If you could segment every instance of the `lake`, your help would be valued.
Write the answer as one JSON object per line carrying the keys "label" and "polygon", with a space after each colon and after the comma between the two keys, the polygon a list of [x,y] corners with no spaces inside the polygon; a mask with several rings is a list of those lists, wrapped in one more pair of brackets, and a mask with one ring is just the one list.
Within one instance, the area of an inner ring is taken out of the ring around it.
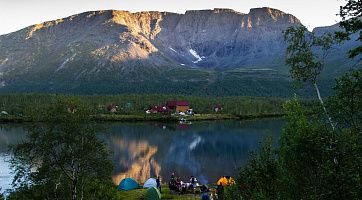
{"label": "lake", "polygon": [[[201,183],[204,184],[216,182],[220,176],[227,175],[235,176],[238,168],[245,164],[249,158],[250,152],[258,149],[263,138],[269,135],[275,138],[275,143],[279,137],[284,121],[280,119],[261,119],[263,120],[239,121],[215,121],[195,122],[191,125],[172,123],[158,123],[154,122],[134,123],[105,123],[104,125],[107,129],[105,133],[100,133],[98,137],[106,142],[112,152],[111,158],[115,166],[112,178],[117,185],[124,177],[131,177],[141,182],[146,180],[150,177],[161,176],[166,183],[173,171],[184,180],[188,180],[191,175],[196,176]],[[4,189],[9,189],[12,178],[7,160],[9,159],[8,145],[17,143],[26,139],[26,133],[22,124],[2,124],[0,127],[0,187]]]}

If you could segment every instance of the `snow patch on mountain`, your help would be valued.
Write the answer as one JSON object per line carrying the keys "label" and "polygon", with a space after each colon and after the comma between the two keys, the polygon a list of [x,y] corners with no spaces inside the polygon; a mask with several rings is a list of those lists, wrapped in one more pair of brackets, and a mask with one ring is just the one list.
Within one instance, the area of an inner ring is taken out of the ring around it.
{"label": "snow patch on mountain", "polygon": [[171,47],[169,47],[169,49],[175,52],[176,54],[177,52],[177,51]]}
{"label": "snow patch on mountain", "polygon": [[0,64],[0,66],[4,65],[8,60],[8,58],[4,59]]}
{"label": "snow patch on mountain", "polygon": [[198,59],[192,62],[195,63],[195,64],[201,61],[202,61],[202,57],[200,57],[196,51],[192,49],[190,49],[189,52],[196,58]]}
{"label": "snow patch on mountain", "polygon": [[56,70],[55,72],[57,72],[65,67],[66,64],[73,60],[74,60],[74,59],[77,54],[78,53],[74,53],[71,57],[67,58]]}

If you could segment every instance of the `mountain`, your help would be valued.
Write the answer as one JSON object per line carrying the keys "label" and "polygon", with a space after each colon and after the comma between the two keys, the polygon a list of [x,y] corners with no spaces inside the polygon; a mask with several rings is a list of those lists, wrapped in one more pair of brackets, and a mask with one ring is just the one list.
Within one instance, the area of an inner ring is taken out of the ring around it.
{"label": "mountain", "polygon": [[[110,10],[88,12],[31,26],[13,33],[0,36],[0,93],[16,92],[97,93],[172,93],[206,95],[243,95],[284,96],[293,93],[287,67],[284,63],[286,44],[283,39],[283,31],[290,26],[297,26],[302,23],[294,16],[272,8],[254,8],[247,15],[230,9],[194,10],[181,14],[165,12],[134,12]],[[338,74],[346,70],[347,60],[345,53],[356,42],[352,41],[342,47],[336,47],[333,53],[338,59],[327,60],[335,67],[324,76],[332,80]],[[319,34],[332,31],[335,26],[314,29]]]}

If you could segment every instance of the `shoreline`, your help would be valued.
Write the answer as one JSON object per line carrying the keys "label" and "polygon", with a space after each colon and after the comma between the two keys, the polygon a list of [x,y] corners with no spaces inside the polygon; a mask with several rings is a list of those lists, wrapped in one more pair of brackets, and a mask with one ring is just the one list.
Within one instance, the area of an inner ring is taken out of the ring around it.
{"label": "shoreline", "polygon": [[[230,120],[248,120],[253,119],[276,118],[280,118],[286,115],[283,113],[267,113],[265,114],[242,115],[222,114],[202,114],[191,116],[176,116],[153,114],[141,114],[137,115],[133,114],[100,114],[93,117],[96,122],[147,122],[151,121],[158,122],[179,122],[181,118],[183,118],[190,122],[195,121],[207,121]],[[26,117],[21,117],[9,115],[7,116],[0,116],[0,123],[11,123],[34,122],[46,122],[46,120],[36,121]]]}

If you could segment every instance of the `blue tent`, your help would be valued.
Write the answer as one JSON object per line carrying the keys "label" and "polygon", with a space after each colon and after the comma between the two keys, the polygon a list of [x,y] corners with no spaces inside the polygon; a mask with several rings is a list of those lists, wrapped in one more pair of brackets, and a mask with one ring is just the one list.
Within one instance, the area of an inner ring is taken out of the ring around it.
{"label": "blue tent", "polygon": [[123,179],[120,183],[117,188],[119,190],[127,190],[125,191],[136,189],[140,186],[138,184],[134,179],[130,178],[127,178]]}

